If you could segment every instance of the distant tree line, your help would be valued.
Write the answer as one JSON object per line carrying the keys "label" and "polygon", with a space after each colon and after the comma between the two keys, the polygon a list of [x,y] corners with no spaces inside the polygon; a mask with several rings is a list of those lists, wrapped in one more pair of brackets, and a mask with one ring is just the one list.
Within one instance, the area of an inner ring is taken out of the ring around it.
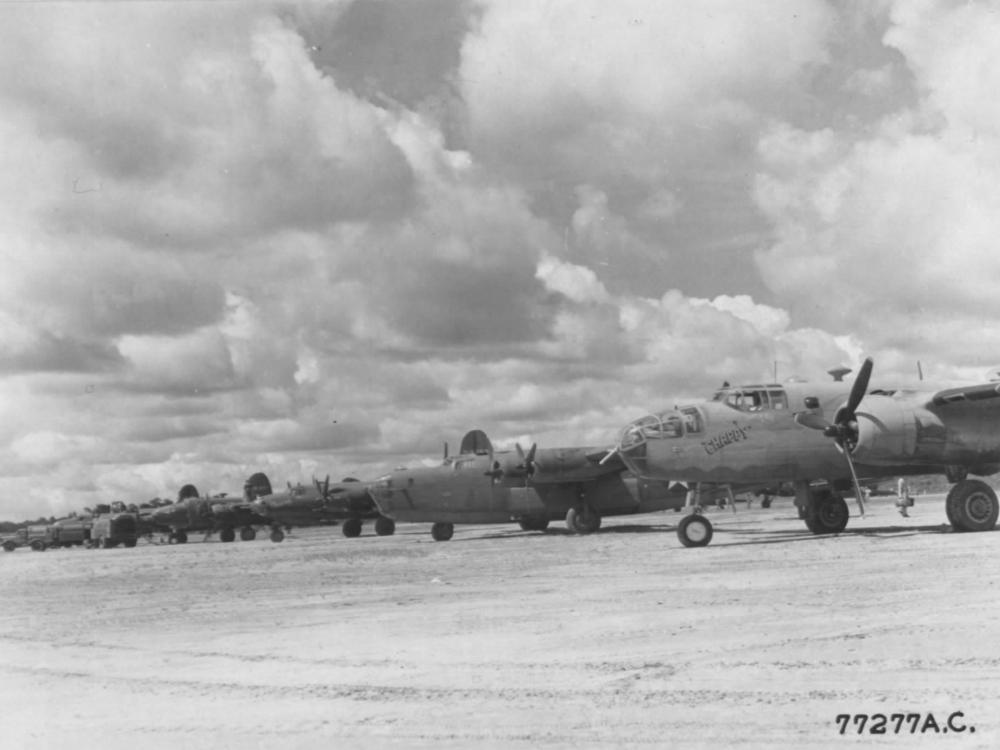
{"label": "distant tree line", "polygon": [[[11,533],[20,528],[31,525],[47,525],[55,523],[57,519],[54,515],[47,518],[43,516],[36,519],[26,520],[20,522],[4,521],[0,521],[0,533]],[[141,508],[156,508],[173,504],[172,500],[158,497],[140,504],[128,504],[129,509]],[[83,515],[90,516],[94,514],[93,508],[87,507],[83,509]],[[67,518],[74,518],[78,515],[75,511],[68,514]]]}

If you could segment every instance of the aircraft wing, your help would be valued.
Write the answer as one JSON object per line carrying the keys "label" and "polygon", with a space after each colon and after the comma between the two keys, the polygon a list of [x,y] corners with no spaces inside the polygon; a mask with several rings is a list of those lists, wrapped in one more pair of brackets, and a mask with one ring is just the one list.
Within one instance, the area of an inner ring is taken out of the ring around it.
{"label": "aircraft wing", "polygon": [[[985,384],[965,386],[945,389],[937,392],[930,399],[930,405],[939,407],[962,403],[987,401],[993,399],[1000,399],[1000,383],[986,383]],[[996,401],[996,405],[1000,406],[1000,401]]]}

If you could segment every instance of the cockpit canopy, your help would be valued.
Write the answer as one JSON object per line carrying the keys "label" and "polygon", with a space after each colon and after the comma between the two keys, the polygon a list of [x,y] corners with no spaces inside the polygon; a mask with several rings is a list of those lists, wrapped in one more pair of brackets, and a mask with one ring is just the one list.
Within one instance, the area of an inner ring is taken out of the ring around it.
{"label": "cockpit canopy", "polygon": [[713,401],[722,403],[738,411],[751,412],[770,410],[784,410],[788,408],[788,398],[784,389],[779,385],[756,385],[732,387],[721,389],[714,394]]}
{"label": "cockpit canopy", "polygon": [[649,439],[680,438],[686,435],[698,435],[704,431],[704,422],[700,411],[695,407],[691,406],[650,415],[630,423],[624,430],[620,445],[624,449],[635,446]]}

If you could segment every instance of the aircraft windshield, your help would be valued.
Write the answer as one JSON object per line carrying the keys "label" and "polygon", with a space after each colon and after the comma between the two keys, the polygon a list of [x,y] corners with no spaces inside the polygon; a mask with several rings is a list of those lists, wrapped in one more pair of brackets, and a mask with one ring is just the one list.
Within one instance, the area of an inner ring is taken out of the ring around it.
{"label": "aircraft windshield", "polygon": [[672,410],[644,417],[631,423],[624,429],[620,443],[620,447],[626,450],[644,443],[650,439],[665,439],[682,438],[685,434],[692,435],[701,433],[703,429],[703,422],[700,412],[694,407],[687,407],[678,411]]}
{"label": "aircraft windshield", "polygon": [[748,386],[723,389],[716,392],[713,399],[739,411],[750,412],[769,410],[783,410],[788,408],[788,401],[786,392],[780,386],[769,385],[767,386]]}

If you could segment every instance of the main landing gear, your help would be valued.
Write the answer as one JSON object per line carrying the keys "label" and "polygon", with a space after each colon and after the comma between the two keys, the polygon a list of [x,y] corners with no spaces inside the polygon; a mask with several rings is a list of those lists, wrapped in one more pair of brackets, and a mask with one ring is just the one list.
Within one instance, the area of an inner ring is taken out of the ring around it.
{"label": "main landing gear", "polygon": [[434,540],[437,541],[447,541],[452,538],[454,531],[454,526],[452,523],[442,522],[437,522],[432,525],[431,533]]}
{"label": "main landing gear", "polygon": [[549,524],[549,519],[542,517],[525,517],[518,522],[523,531],[543,531],[547,529]]}
{"label": "main landing gear", "polygon": [[569,530],[576,534],[588,534],[596,532],[600,528],[602,520],[600,514],[596,511],[585,501],[581,501],[578,506],[570,508],[566,515],[566,525]]}
{"label": "main landing gear", "polygon": [[[232,527],[225,527],[219,530],[219,537],[220,541],[226,543],[233,542],[236,537],[236,529]],[[239,536],[242,541],[253,541],[256,537],[256,530],[251,527],[247,526],[240,529]]]}
{"label": "main landing gear", "polygon": [[835,534],[844,531],[848,523],[849,515],[849,510],[846,502],[842,496],[829,489],[813,490],[811,501],[807,507],[804,516],[804,520],[807,527],[813,534]]}
{"label": "main landing gear", "polygon": [[996,493],[989,485],[979,480],[964,479],[953,486],[947,495],[945,508],[947,517],[956,532],[992,530],[997,522],[1000,509]]}

